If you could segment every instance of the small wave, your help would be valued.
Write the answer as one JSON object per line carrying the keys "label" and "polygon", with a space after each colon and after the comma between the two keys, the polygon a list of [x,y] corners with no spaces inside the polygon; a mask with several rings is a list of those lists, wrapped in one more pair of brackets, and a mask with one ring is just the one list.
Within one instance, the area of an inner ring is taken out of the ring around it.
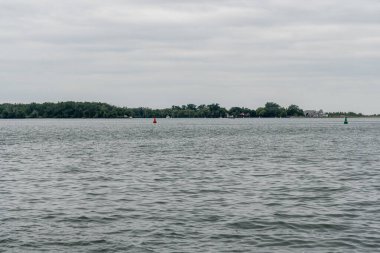
{"label": "small wave", "polygon": [[297,230],[302,231],[313,231],[317,230],[322,231],[342,231],[347,230],[350,228],[348,225],[324,223],[301,223],[278,221],[253,220],[247,220],[245,221],[240,221],[227,224],[227,226],[237,229],[248,229],[257,230],[280,229],[289,229],[297,231]]}

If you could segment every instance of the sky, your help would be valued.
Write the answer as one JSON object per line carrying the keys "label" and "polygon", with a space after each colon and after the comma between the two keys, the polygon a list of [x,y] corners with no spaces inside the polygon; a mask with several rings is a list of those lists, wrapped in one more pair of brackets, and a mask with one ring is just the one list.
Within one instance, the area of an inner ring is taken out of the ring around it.
{"label": "sky", "polygon": [[135,107],[140,106],[161,108],[191,103],[198,104],[220,103],[224,107],[239,106],[256,108],[271,100],[283,106],[296,104],[305,109],[322,109],[326,111],[351,111],[369,114],[380,113],[380,1],[376,0],[264,0],[73,0],[0,0],[0,103],[10,102],[14,103],[72,101],[99,101],[121,106]]}

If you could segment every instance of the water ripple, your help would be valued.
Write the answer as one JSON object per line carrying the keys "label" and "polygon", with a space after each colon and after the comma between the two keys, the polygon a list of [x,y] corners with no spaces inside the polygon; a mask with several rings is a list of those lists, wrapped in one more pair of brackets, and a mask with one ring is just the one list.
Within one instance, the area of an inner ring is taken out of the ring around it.
{"label": "water ripple", "polygon": [[246,119],[238,120],[216,119],[160,120],[158,126],[152,126],[150,120],[141,119],[99,120],[0,120],[0,252],[203,252],[345,252],[378,252],[380,248],[380,120],[352,119],[349,125],[343,125],[340,119]]}

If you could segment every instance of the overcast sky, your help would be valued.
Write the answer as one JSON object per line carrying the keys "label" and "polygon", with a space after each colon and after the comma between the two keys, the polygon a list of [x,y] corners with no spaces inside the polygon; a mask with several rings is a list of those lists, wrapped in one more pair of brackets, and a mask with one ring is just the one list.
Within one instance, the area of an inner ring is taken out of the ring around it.
{"label": "overcast sky", "polygon": [[294,103],[305,109],[323,109],[327,111],[351,111],[380,114],[380,0],[372,0],[190,0],[0,0],[0,102],[91,101],[100,101],[123,106],[145,106],[162,108],[176,104],[193,103],[197,104],[217,102],[224,106],[243,106],[254,108],[262,105],[267,101],[273,101],[285,106]]}

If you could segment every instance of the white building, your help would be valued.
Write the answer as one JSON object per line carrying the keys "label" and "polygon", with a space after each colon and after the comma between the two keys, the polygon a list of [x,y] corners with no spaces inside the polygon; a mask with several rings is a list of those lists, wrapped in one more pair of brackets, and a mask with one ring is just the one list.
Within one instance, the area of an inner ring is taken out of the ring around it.
{"label": "white building", "polygon": [[326,112],[325,114],[322,109],[318,111],[314,110],[305,110],[304,113],[305,117],[316,118],[326,117],[328,116]]}

